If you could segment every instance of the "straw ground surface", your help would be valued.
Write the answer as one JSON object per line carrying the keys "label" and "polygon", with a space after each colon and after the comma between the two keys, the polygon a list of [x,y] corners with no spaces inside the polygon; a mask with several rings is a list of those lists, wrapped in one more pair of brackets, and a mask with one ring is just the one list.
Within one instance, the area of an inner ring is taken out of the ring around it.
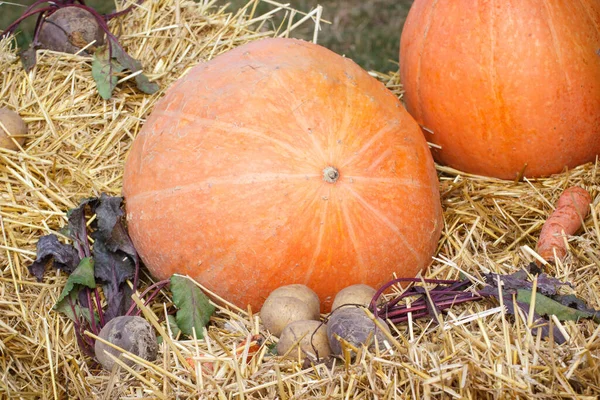
{"label": "straw ground surface", "polygon": [[[593,321],[565,322],[553,321],[569,339],[562,346],[533,334],[531,323],[521,315],[512,318],[501,305],[489,300],[454,307],[439,325],[427,320],[416,320],[393,327],[387,347],[372,351],[362,350],[356,360],[336,360],[309,366],[293,357],[285,360],[270,354],[269,348],[277,341],[264,330],[257,315],[236,308],[213,296],[218,309],[202,340],[180,340],[170,337],[164,318],[171,301],[167,290],[148,306],[141,306],[144,315],[165,338],[155,362],[136,361],[136,367],[102,371],[79,351],[70,321],[51,310],[67,278],[59,272],[48,272],[41,284],[28,274],[27,267],[35,257],[35,245],[40,235],[59,232],[66,222],[65,211],[87,196],[120,195],[123,164],[129,147],[161,93],[150,96],[138,93],[125,77],[110,101],[102,101],[96,92],[89,58],[40,51],[37,68],[26,75],[6,40],[0,43],[0,105],[19,111],[29,125],[29,137],[21,152],[0,151],[0,224],[2,231],[0,246],[0,398],[179,398],[252,399],[551,398],[596,399],[600,394],[600,328]],[[581,234],[567,239],[571,255],[551,271],[556,277],[574,283],[573,291],[593,308],[600,308],[600,209],[599,164],[583,166],[545,180],[510,182],[472,176],[438,166],[446,224],[435,260],[425,276],[453,280],[464,274],[477,286],[485,272],[510,273],[533,261],[536,237],[562,189],[574,184],[584,186],[593,196],[592,212]],[[231,15],[207,1],[147,0],[129,16],[112,23],[130,54],[141,60],[148,75],[164,89],[194,65],[248,41],[275,35],[293,35],[293,27],[304,15],[272,5],[276,13],[289,13],[287,21],[276,33],[261,22],[270,17],[253,15],[254,2]],[[396,75],[374,74],[399,96],[402,90]],[[257,351],[246,338],[261,334],[267,339]],[[303,24],[319,19],[319,8]]]}

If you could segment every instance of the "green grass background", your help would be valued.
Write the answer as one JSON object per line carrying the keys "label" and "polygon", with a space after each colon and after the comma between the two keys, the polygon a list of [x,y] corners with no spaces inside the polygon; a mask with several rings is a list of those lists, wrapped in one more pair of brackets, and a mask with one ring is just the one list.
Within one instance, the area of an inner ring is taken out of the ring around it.
{"label": "green grass background", "polygon": [[[385,72],[397,69],[400,38],[401,31],[406,17],[413,0],[292,0],[286,1],[280,0],[281,3],[289,3],[291,7],[301,11],[308,11],[320,4],[323,8],[323,19],[331,22],[331,24],[322,24],[322,29],[318,37],[318,43],[352,59],[367,70],[374,70]],[[296,31],[295,36],[311,40],[313,31],[311,24],[307,23],[304,28]],[[231,7],[238,8],[246,4],[248,0],[229,0]],[[264,12],[275,7],[262,2],[259,11]]]}
{"label": "green grass background", "polygon": [[[413,0],[281,0],[282,3],[289,3],[291,7],[303,11],[308,11],[320,4],[324,8],[322,18],[331,22],[331,24],[323,24],[318,43],[352,59],[367,70],[390,71],[397,69],[399,43],[402,26]],[[4,29],[22,13],[25,7],[35,0],[0,0],[0,29]],[[22,25],[22,31],[19,36],[19,44],[22,45],[30,41],[35,21],[35,17],[27,19]],[[86,3],[103,13],[109,12],[114,6],[112,0],[87,0]],[[219,0],[219,5],[230,4],[230,9],[234,10],[246,4],[249,0]],[[296,31],[295,36],[312,39],[311,23],[307,23],[305,27]],[[265,12],[275,7],[261,2],[258,12]]]}

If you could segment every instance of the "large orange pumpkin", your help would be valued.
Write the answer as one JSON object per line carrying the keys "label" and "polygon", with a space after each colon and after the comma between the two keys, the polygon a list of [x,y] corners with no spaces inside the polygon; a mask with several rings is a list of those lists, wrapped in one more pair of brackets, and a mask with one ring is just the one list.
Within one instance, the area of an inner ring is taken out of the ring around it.
{"label": "large orange pumpkin", "polygon": [[392,278],[394,274],[412,277],[428,265],[436,248],[442,224],[438,182],[431,154],[418,126],[391,92],[351,61],[315,44],[291,39],[268,39],[241,46],[194,68],[170,88],[152,112],[133,145],[126,163],[123,188],[131,237],[146,266],[157,278],[166,278],[175,273],[188,274],[237,306],[258,308],[273,289],[291,283],[305,283],[321,297],[323,311],[327,311],[336,292],[344,287],[359,282],[377,286]]}
{"label": "large orange pumpkin", "polygon": [[442,147],[433,151],[435,160],[464,171],[512,180],[524,171],[525,176],[536,177],[549,175],[594,160],[600,153],[600,0],[510,0],[488,1],[454,0],[450,1],[416,0],[409,13],[402,33],[400,51],[401,79],[404,85],[407,109],[425,129],[427,140]]}

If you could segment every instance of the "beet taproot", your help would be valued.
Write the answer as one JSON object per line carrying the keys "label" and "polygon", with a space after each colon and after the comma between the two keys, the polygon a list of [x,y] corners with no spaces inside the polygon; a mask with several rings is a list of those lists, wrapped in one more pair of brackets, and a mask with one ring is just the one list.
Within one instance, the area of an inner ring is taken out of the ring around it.
{"label": "beet taproot", "polygon": [[93,41],[96,42],[86,50],[87,55],[91,53],[93,49],[104,44],[104,32],[93,15],[86,10],[76,7],[64,7],[57,10],[47,17],[41,26],[39,34],[39,41],[42,48],[67,53],[76,53]]}
{"label": "beet taproot", "polygon": [[[129,352],[146,360],[151,361],[156,359],[158,347],[157,339],[153,328],[144,318],[136,316],[120,316],[114,318],[107,322],[100,332],[98,336],[103,339]],[[108,353],[121,359],[127,365],[133,365],[134,361],[121,357],[122,352],[96,339],[95,348],[95,354],[98,361],[104,369],[111,370],[115,363]]]}

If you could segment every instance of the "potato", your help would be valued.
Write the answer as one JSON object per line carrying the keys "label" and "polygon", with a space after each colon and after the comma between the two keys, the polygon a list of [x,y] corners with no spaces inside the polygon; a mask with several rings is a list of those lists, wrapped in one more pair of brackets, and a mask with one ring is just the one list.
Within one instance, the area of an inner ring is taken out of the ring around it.
{"label": "potato", "polygon": [[303,320],[290,323],[284,329],[279,339],[277,346],[277,351],[279,355],[284,355],[289,352],[289,356],[296,357],[298,345],[304,354],[309,356],[313,359],[329,357],[331,352],[327,335],[326,326],[319,321],[311,320]]}
{"label": "potato", "polygon": [[[129,352],[149,361],[155,360],[157,356],[158,345],[156,336],[153,328],[144,318],[136,316],[120,316],[112,319],[103,327],[98,336],[103,339]],[[98,340],[95,342],[95,354],[98,361],[104,369],[109,370],[113,369],[114,361],[107,353],[111,354],[118,357],[122,353],[118,350]],[[120,357],[126,365],[131,365],[135,363],[131,360]]]}
{"label": "potato", "polygon": [[339,307],[343,305],[350,304],[358,304],[363,306],[368,307],[372,299],[376,292],[374,288],[365,284],[356,284],[347,287],[339,291],[336,296],[332,305],[332,311]]}
{"label": "potato", "polygon": [[320,318],[320,301],[318,295],[311,289],[305,285],[301,284],[291,284],[289,285],[281,286],[270,293],[269,297],[294,297],[299,299],[306,303],[312,311],[314,315],[310,319],[316,320]]}
{"label": "potato", "polygon": [[272,291],[267,298],[260,311],[260,315],[266,328],[275,336],[279,337],[286,325],[292,322],[302,320],[318,320],[320,316],[320,302],[317,294],[305,285],[299,284],[293,284],[282,286]]}
{"label": "potato", "polygon": [[11,150],[19,150],[19,148],[13,139],[22,146],[25,141],[25,136],[28,130],[27,126],[18,113],[15,112],[6,108],[0,108],[0,147]]}
{"label": "potato", "polygon": [[260,311],[260,316],[265,327],[275,336],[279,337],[286,326],[294,321],[307,320],[311,320],[314,316],[314,312],[307,303],[295,297],[284,296],[280,297],[277,296],[273,297],[269,296],[263,305]]}
{"label": "potato", "polygon": [[[334,355],[342,355],[342,346],[339,340],[334,336],[336,335],[358,348],[366,344],[367,340],[372,337],[371,345],[374,345],[376,339],[379,342],[380,348],[383,348],[383,341],[387,336],[381,331],[369,317],[362,308],[344,307],[331,313],[327,326],[327,334],[331,350]],[[389,332],[389,328],[383,320],[378,318],[384,328]]]}
{"label": "potato", "polygon": [[57,10],[47,18],[40,28],[39,41],[43,48],[66,53],[76,53],[91,42],[96,41],[89,49],[91,54],[93,48],[100,46],[104,43],[104,32],[100,27],[94,16],[86,10],[75,7],[66,7]]}

